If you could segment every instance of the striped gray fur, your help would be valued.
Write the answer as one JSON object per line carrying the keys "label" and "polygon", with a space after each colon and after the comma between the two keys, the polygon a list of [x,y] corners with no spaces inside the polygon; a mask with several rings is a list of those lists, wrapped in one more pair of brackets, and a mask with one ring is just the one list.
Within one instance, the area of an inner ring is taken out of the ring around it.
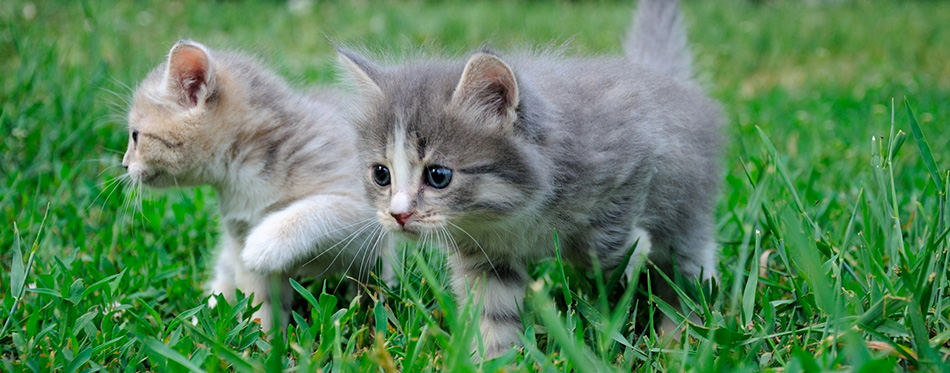
{"label": "striped gray fur", "polygon": [[520,285],[525,283],[528,278],[526,274],[517,267],[514,267],[502,262],[489,262],[484,260],[476,255],[469,254],[465,261],[469,267],[465,269],[470,275],[475,276],[484,275],[503,284],[509,284]]}
{"label": "striped gray fur", "polygon": [[[558,52],[497,53],[483,48],[465,60],[421,59],[394,66],[379,65],[351,51],[340,49],[340,60],[363,95],[363,103],[350,117],[361,139],[359,147],[365,192],[384,228],[413,240],[441,232],[451,235],[447,249],[452,254],[453,289],[461,299],[482,303],[480,323],[485,358],[497,356],[519,341],[521,324],[512,317],[520,310],[527,280],[525,262],[554,256],[553,230],[557,230],[564,258],[581,266],[590,265],[592,257],[609,271],[618,265],[633,244],[661,268],[672,269],[674,262],[685,277],[708,279],[715,275],[717,263],[711,213],[718,191],[721,114],[717,104],[705,95],[692,80],[689,53],[675,0],[644,0],[622,57],[573,58]],[[438,166],[453,170],[451,182],[444,190],[425,183],[426,168]],[[385,166],[392,174],[392,184],[378,185],[372,180],[375,166]],[[658,293],[671,302],[676,295],[659,284]],[[425,152],[410,145],[425,140]]]}
{"label": "striped gray fur", "polygon": [[523,323],[520,316],[517,312],[502,312],[495,310],[491,311],[485,311],[482,313],[482,317],[493,322],[497,324],[508,324],[518,326]]}
{"label": "striped gray fur", "polygon": [[[340,113],[345,102],[355,99],[350,93],[328,89],[307,92],[295,90],[252,57],[237,52],[213,51],[196,42],[182,41],[173,46],[167,61],[148,74],[135,93],[129,115],[130,144],[123,161],[133,182],[155,187],[213,185],[220,201],[222,242],[209,290],[233,298],[235,288],[254,295],[258,302],[270,302],[271,278],[277,276],[282,287],[279,295],[286,317],[292,294],[287,277],[320,277],[339,273],[366,279],[368,266],[376,263],[378,245],[373,214],[362,195],[356,158],[355,132]],[[273,325],[272,308],[265,303],[255,315],[266,329]]]}

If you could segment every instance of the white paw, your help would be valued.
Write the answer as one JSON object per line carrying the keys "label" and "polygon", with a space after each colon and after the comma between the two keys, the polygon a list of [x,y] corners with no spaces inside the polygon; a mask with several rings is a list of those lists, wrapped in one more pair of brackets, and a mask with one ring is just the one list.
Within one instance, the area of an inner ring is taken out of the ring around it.
{"label": "white paw", "polygon": [[261,226],[252,231],[248,236],[241,254],[241,259],[247,269],[259,273],[265,274],[283,271],[293,264],[288,262],[290,258],[286,253],[291,250],[283,240],[272,232],[265,226]]}
{"label": "white paw", "polygon": [[231,265],[228,260],[222,260],[215,266],[215,277],[211,284],[209,293],[208,304],[209,308],[214,308],[217,304],[217,295],[223,295],[225,300],[233,300],[235,292],[234,274],[232,269],[225,268],[225,265]]}
{"label": "white paw", "polygon": [[648,232],[639,227],[635,227],[632,236],[632,242],[637,242],[637,245],[624,271],[624,275],[628,282],[632,282],[635,277],[638,277],[647,258],[652,248],[652,244]]}
{"label": "white paw", "polygon": [[274,322],[270,304],[269,302],[263,302],[260,309],[254,312],[251,317],[253,322],[258,322],[264,332],[270,331],[274,326]]}
{"label": "white paw", "polygon": [[501,356],[508,352],[513,348],[521,347],[523,344],[519,336],[523,333],[520,326],[510,326],[501,328],[481,327],[482,335],[482,346],[484,350],[478,352],[477,340],[473,349],[473,360],[480,361],[482,354],[485,360],[493,359]]}

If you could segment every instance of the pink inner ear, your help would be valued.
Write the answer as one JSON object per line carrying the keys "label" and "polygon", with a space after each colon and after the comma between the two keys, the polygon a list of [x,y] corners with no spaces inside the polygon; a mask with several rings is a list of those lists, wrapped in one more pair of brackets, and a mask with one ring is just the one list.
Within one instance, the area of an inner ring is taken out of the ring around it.
{"label": "pink inner ear", "polygon": [[192,106],[197,105],[199,99],[198,95],[202,87],[207,84],[208,58],[204,51],[199,48],[191,46],[181,46],[174,53],[170,62],[171,79],[178,85],[177,89],[182,93],[183,99],[186,103]]}
{"label": "pink inner ear", "polygon": [[497,57],[486,55],[477,55],[468,62],[456,93],[460,95],[459,99],[478,104],[484,109],[490,110],[491,114],[504,117],[510,115],[512,110],[518,105],[517,84],[509,68]]}

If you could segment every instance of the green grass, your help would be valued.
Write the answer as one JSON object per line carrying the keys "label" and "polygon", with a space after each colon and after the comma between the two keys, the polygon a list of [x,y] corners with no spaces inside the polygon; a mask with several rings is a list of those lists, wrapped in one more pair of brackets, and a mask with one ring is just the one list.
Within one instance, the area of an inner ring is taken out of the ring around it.
{"label": "green grass", "polygon": [[894,1],[801,2],[687,1],[684,6],[701,76],[727,113],[724,185],[716,216],[722,249],[719,287],[687,290],[683,303],[705,315],[704,325],[693,325],[682,343],[663,345],[648,327],[655,304],[637,288],[614,288],[611,275],[589,275],[549,260],[535,265],[525,312],[526,348],[480,366],[472,365],[466,349],[477,333],[466,320],[473,307],[459,308],[445,289],[445,273],[410,249],[399,287],[376,288],[354,300],[359,285],[347,280],[302,286],[293,324],[283,337],[264,339],[254,324],[245,321],[252,310],[247,299],[208,310],[202,287],[217,238],[216,198],[209,187],[152,194],[134,211],[108,181],[121,174],[120,159],[127,138],[122,113],[129,91],[179,38],[192,38],[216,48],[236,48],[261,54],[272,67],[301,86],[332,83],[334,56],[327,37],[392,52],[413,49],[465,52],[487,40],[500,49],[571,41],[574,53],[616,54],[632,8],[630,2],[365,2],[318,2],[302,13],[290,12],[284,2],[69,2],[12,0],[0,3],[0,265],[0,357],[3,371],[282,370],[501,370],[762,370],[947,371],[950,353],[950,291],[948,265],[950,134],[950,2]]}

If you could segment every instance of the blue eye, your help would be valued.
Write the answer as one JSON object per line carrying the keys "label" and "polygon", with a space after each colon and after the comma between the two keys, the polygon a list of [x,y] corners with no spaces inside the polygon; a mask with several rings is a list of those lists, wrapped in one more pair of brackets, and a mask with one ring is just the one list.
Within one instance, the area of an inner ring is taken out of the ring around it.
{"label": "blue eye", "polygon": [[429,166],[426,170],[425,183],[437,189],[442,189],[448,186],[451,180],[452,172],[450,169],[440,166]]}
{"label": "blue eye", "polygon": [[375,183],[379,186],[384,187],[390,185],[391,181],[390,171],[385,166],[377,165],[373,167],[372,177]]}

